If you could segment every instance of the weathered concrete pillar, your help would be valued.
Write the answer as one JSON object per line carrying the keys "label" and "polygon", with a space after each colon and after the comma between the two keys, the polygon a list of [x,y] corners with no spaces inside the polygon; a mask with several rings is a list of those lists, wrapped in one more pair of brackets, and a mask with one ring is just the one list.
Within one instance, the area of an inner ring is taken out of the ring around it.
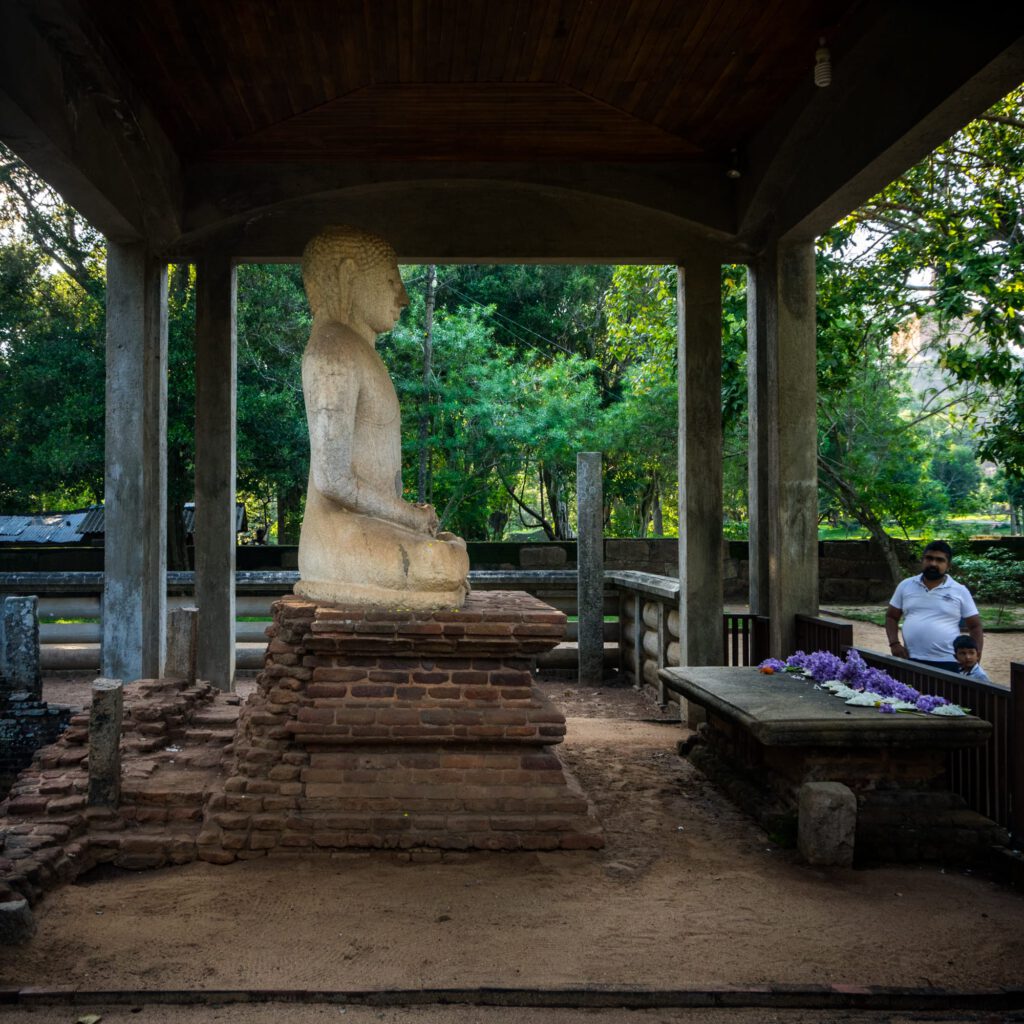
{"label": "weathered concrete pillar", "polygon": [[171,610],[168,615],[167,652],[165,675],[170,678],[182,678],[192,684],[196,681],[197,671],[198,608],[194,607],[179,607]]}
{"label": "weathered concrete pillar", "polygon": [[602,456],[600,452],[586,452],[577,454],[577,500],[578,522],[577,538],[578,592],[578,638],[579,682],[591,685],[601,685],[604,676],[603,605],[604,577]]}
{"label": "weathered concrete pillar", "polygon": [[814,245],[808,241],[772,245],[750,269],[748,312],[748,372],[750,376],[750,558],[752,610],[770,617],[770,653],[781,658],[794,650],[796,614],[817,614],[818,602],[816,360],[816,302]]}
{"label": "weathered concrete pillar", "polygon": [[226,692],[234,688],[235,669],[236,419],[236,273],[230,257],[215,253],[197,264],[196,319],[195,599],[198,607],[197,674]]}
{"label": "weathered concrete pillar", "polygon": [[679,412],[678,471],[679,491],[680,656],[681,665],[722,665],[724,658],[722,635],[723,591],[722,520],[721,302],[721,269],[718,261],[704,256],[678,269],[678,368]]}
{"label": "weathered concrete pillar", "polygon": [[92,699],[89,723],[89,778],[88,805],[116,807],[120,799],[121,783],[120,745],[122,726],[123,698],[123,683],[119,679],[99,678],[92,685]]}
{"label": "weathered concrete pillar", "polygon": [[41,700],[41,680],[38,611],[38,598],[34,596],[7,596],[2,603],[2,621],[0,627],[3,649],[0,653],[0,672],[6,680],[4,687],[10,693],[25,692],[33,700]]}
{"label": "weathered concrete pillar", "polygon": [[166,598],[166,537],[167,293],[166,266],[152,259],[141,244],[110,243],[107,252],[107,365],[105,437],[105,513],[102,672],[107,676],[129,680],[162,675],[164,661]]}

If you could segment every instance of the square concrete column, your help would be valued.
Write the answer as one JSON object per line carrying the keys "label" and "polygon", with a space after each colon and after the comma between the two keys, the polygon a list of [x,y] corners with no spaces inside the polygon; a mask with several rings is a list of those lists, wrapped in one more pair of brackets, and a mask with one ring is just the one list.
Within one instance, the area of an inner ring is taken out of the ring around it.
{"label": "square concrete column", "polygon": [[704,256],[678,268],[678,372],[679,406],[678,474],[679,490],[680,657],[681,665],[722,665],[724,657],[722,634],[723,594],[722,517],[721,302],[721,269],[718,261]]}
{"label": "square concrete column", "polygon": [[195,603],[198,608],[196,670],[199,677],[226,691],[234,689],[235,665],[236,423],[236,274],[231,258],[220,254],[208,256],[196,266],[196,307],[195,552]]}
{"label": "square concrete column", "polygon": [[166,265],[150,258],[143,245],[110,242],[107,249],[107,288],[105,434],[105,509],[102,674],[127,681],[162,676],[166,633],[166,548],[167,288]]}
{"label": "square concrete column", "polygon": [[752,611],[770,617],[770,654],[781,658],[793,652],[796,614],[818,614],[816,354],[816,308],[815,255],[813,241],[772,244],[749,269],[748,300],[750,599]]}

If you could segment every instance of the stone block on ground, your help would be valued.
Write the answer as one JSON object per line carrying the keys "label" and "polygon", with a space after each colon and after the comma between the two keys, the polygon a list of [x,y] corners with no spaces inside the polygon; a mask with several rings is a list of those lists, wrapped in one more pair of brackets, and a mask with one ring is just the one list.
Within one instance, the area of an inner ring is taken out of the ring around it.
{"label": "stone block on ground", "polygon": [[181,678],[193,684],[196,678],[198,623],[198,607],[182,607],[173,609],[168,613],[167,646],[165,665],[165,676],[172,678]]}
{"label": "stone block on ground", "polygon": [[121,789],[121,773],[120,746],[122,730],[123,700],[123,682],[119,680],[101,678],[92,683],[92,698],[89,729],[89,780],[88,803],[94,806],[116,806],[119,801]]}
{"label": "stone block on ground", "polygon": [[850,788],[838,782],[808,782],[800,787],[798,805],[798,848],[801,855],[809,864],[849,867],[853,862],[857,817],[857,798]]}
{"label": "stone block on ground", "polygon": [[30,699],[38,701],[42,699],[38,615],[38,598],[34,596],[7,596],[0,605],[3,620],[0,635],[3,640],[3,650],[0,654],[0,677],[5,678],[4,688],[11,693],[26,693]]}
{"label": "stone block on ground", "polygon": [[16,899],[0,903],[0,945],[19,945],[27,942],[34,936],[36,929],[35,917],[26,899]]}

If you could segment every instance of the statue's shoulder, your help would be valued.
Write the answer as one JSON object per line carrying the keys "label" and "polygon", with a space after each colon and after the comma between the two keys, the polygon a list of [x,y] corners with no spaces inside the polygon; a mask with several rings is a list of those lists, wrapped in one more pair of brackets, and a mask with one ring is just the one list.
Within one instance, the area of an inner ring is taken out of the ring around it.
{"label": "statue's shoulder", "polygon": [[367,361],[367,354],[372,351],[361,337],[344,324],[336,321],[330,321],[315,325],[304,353],[303,360],[307,360],[361,364]]}

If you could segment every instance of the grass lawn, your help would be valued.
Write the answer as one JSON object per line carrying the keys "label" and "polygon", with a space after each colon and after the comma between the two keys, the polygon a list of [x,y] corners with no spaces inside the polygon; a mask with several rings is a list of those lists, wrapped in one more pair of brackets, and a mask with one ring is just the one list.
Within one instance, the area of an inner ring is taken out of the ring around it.
{"label": "grass lawn", "polygon": [[[985,631],[1024,631],[1024,606],[1003,606],[980,604],[979,609]],[[885,615],[885,607],[843,606],[832,604],[827,607],[835,613],[849,619],[873,623],[880,626],[884,625]]]}

